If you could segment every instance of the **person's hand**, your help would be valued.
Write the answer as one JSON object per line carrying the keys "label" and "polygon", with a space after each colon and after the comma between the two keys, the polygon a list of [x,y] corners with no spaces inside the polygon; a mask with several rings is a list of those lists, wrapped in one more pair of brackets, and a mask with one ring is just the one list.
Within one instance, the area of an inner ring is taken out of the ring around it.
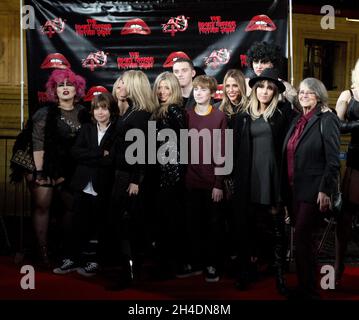
{"label": "person's hand", "polygon": [[329,208],[331,203],[330,202],[330,197],[324,193],[323,192],[319,192],[317,200],[317,204],[319,204],[319,208],[320,212],[326,212]]}
{"label": "person's hand", "polygon": [[128,189],[127,187],[127,191],[130,197],[132,195],[137,195],[139,191],[139,186],[138,184],[130,183]]}
{"label": "person's hand", "polygon": [[212,191],[212,198],[213,202],[218,202],[222,200],[223,198],[223,190],[217,188],[213,188]]}
{"label": "person's hand", "polygon": [[109,151],[105,150],[104,151],[104,155],[103,153],[104,157],[105,157],[109,155]]}
{"label": "person's hand", "polygon": [[64,182],[65,180],[65,178],[64,177],[60,177],[55,180],[55,185],[58,185]]}
{"label": "person's hand", "polygon": [[53,182],[49,177],[44,175],[42,170],[37,170],[34,176],[35,178],[35,184],[39,186],[45,186],[52,185],[53,183]]}

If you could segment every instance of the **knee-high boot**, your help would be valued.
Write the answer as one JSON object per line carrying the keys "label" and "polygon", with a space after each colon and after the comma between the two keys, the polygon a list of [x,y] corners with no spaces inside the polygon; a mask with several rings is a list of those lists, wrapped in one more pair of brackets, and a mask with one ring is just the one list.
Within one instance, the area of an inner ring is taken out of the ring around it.
{"label": "knee-high boot", "polygon": [[284,216],[281,211],[277,213],[272,215],[273,219],[274,243],[274,264],[276,280],[276,286],[279,293],[285,296],[288,292],[284,277],[285,269],[286,244],[285,237],[285,233]]}

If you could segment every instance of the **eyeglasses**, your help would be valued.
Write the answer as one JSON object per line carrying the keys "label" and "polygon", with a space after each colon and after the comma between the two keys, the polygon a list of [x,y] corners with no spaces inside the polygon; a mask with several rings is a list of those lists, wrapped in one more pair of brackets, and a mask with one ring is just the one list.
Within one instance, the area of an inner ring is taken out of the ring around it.
{"label": "eyeglasses", "polygon": [[306,95],[310,95],[311,96],[316,95],[316,93],[312,91],[299,91],[298,95],[302,95],[300,96]]}

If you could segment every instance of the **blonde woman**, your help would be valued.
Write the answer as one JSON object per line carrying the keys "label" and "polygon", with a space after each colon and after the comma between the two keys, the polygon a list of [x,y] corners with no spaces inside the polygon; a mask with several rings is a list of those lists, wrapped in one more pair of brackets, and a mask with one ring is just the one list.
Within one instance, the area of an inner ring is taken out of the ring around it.
{"label": "blonde woman", "polygon": [[[125,140],[127,132],[132,129],[138,129],[147,136],[148,122],[155,107],[149,80],[143,71],[131,70],[125,72],[115,81],[112,92],[119,109],[119,118],[116,125],[116,129],[117,133],[112,152],[114,156],[115,178],[111,196],[108,224],[108,233],[107,246],[108,254],[105,262],[111,264],[118,264],[121,260],[122,268],[124,272],[115,279],[109,289],[119,289],[129,286],[133,279],[133,271],[132,267],[134,240],[143,239],[144,231],[143,220],[139,217],[142,211],[139,208],[139,197],[143,197],[143,183],[145,171],[145,164],[136,162],[133,164],[126,157],[126,150],[134,142]],[[148,148],[144,145],[136,152],[140,152]],[[122,257],[117,257],[119,252]]]}
{"label": "blonde woman", "polygon": [[344,260],[348,242],[351,236],[352,222],[353,213],[357,212],[359,207],[359,59],[358,59],[352,72],[352,84],[351,89],[343,91],[340,95],[337,102],[336,107],[337,114],[340,120],[340,127],[341,133],[350,133],[351,139],[348,149],[345,175],[342,188],[344,196],[343,214],[338,218],[336,229],[336,257],[335,268],[337,285],[341,279],[344,269]]}
{"label": "blonde woman", "polygon": [[[182,258],[183,254],[181,250],[185,232],[184,227],[183,209],[184,180],[185,166],[180,164],[179,142],[180,130],[187,128],[185,111],[182,105],[183,101],[180,84],[177,78],[173,73],[167,72],[162,72],[156,79],[153,88],[153,96],[158,105],[153,117],[156,121],[157,132],[160,137],[162,129],[172,129],[176,134],[176,141],[159,141],[157,146],[158,154],[163,161],[157,165],[157,182],[156,221],[156,247],[158,251],[160,269],[158,275],[165,277],[174,277],[176,265],[183,263]],[[165,160],[170,158],[173,160],[169,162]]]}
{"label": "blonde woman", "polygon": [[[275,69],[269,68],[263,71],[261,75],[251,79],[249,83],[252,90],[248,103],[243,112],[236,117],[234,135],[234,169],[233,173],[234,185],[234,193],[233,198],[235,213],[239,247],[238,249],[240,265],[237,284],[238,289],[246,289],[250,283],[249,273],[251,268],[256,266],[260,261],[273,262],[276,274],[276,282],[278,291],[284,295],[286,289],[283,277],[283,269],[285,249],[284,244],[284,214],[279,208],[279,171],[282,145],[292,116],[292,110],[283,107],[279,102],[279,94],[285,90],[285,86],[278,79],[278,74]],[[274,247],[264,247],[272,242]],[[268,236],[274,234],[274,239]]]}
{"label": "blonde woman", "polygon": [[243,74],[240,70],[234,69],[229,69],[226,74],[223,81],[224,94],[223,99],[218,105],[220,110],[226,114],[228,122],[228,128],[233,128],[233,123],[235,115],[239,112],[243,111],[247,103],[245,78]]}

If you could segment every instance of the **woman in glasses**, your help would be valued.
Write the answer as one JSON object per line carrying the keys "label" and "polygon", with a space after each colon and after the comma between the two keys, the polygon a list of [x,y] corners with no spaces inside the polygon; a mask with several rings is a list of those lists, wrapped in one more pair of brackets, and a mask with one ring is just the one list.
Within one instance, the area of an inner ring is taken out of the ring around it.
{"label": "woman in glasses", "polygon": [[313,236],[318,229],[322,217],[322,213],[327,211],[330,206],[330,195],[336,192],[339,167],[339,149],[340,143],[339,122],[337,117],[327,106],[328,96],[327,91],[322,82],[314,78],[306,78],[300,83],[298,99],[303,111],[293,121],[284,143],[282,168],[281,173],[282,179],[282,194],[283,198],[290,209],[291,221],[295,229],[294,240],[296,247],[296,269],[298,280],[298,289],[293,292],[292,297],[302,299],[320,299],[319,295],[316,289],[315,264],[315,243]]}

